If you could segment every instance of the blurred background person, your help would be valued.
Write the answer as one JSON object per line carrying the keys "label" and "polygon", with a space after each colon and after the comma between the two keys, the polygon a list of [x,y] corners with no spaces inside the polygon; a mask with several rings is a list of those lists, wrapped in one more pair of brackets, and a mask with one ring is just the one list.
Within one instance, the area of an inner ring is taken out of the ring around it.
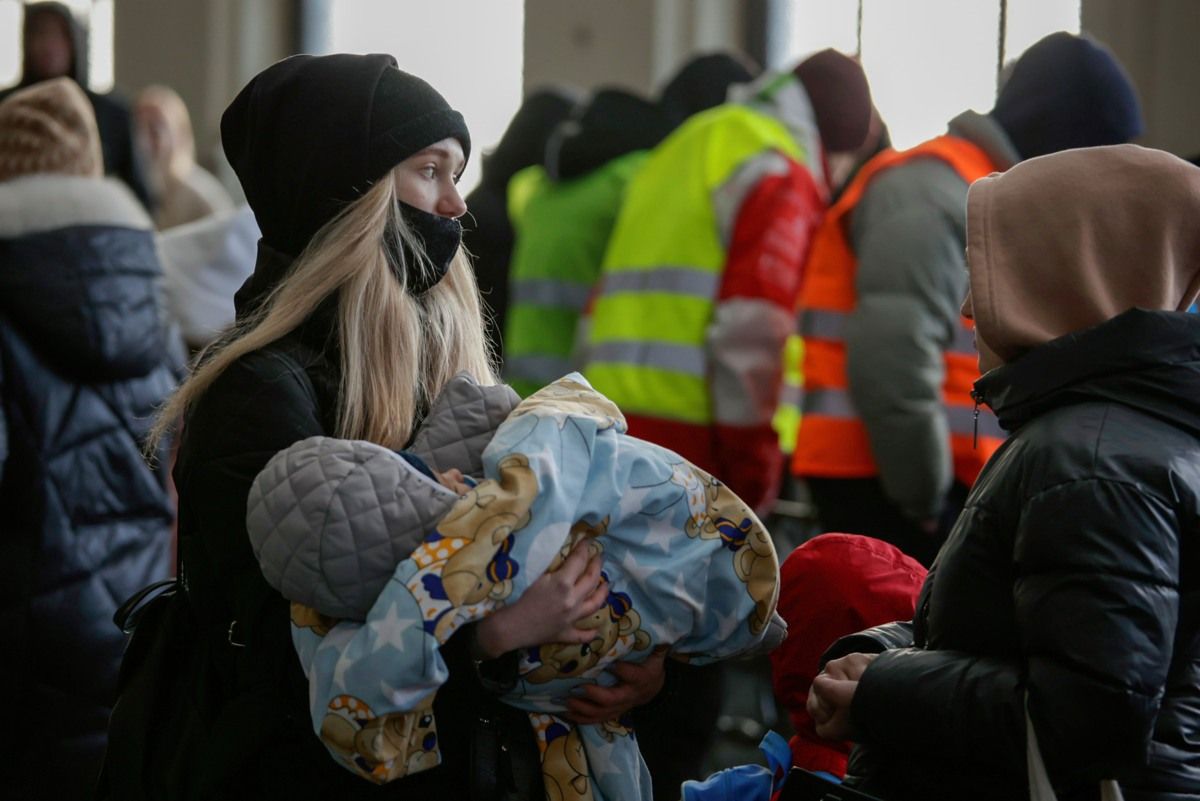
{"label": "blurred background person", "polygon": [[541,163],[546,144],[555,126],[568,116],[575,102],[574,93],[558,88],[544,88],[531,93],[521,104],[497,145],[484,156],[480,184],[465,197],[468,209],[463,234],[464,244],[472,255],[479,291],[485,307],[485,325],[488,343],[499,360],[503,363],[505,344],[502,335],[506,329],[509,271],[514,242],[514,234],[508,206],[508,185],[514,175],[527,166]]}
{"label": "blurred background person", "polygon": [[510,273],[505,335],[504,379],[524,398],[570,371],[577,321],[595,282],[625,187],[651,149],[671,131],[670,121],[658,104],[622,89],[600,89],[556,129],[549,140],[543,164],[525,168],[509,184],[509,210],[516,236]]}
{"label": "blurred background person", "polygon": [[893,543],[926,565],[931,563],[979,471],[1004,437],[994,417],[972,400],[971,385],[978,376],[970,324],[958,314],[967,283],[964,264],[966,191],[971,181],[1026,159],[1068,148],[1126,142],[1142,132],[1142,120],[1135,88],[1109,50],[1088,38],[1057,32],[1034,44],[1017,62],[989,114],[966,111],[950,122],[949,133],[904,152],[883,153],[864,166],[829,214],[814,244],[800,300],[805,398],[791,469],[806,482],[824,529],[872,535]]}
{"label": "blurred background person", "polygon": [[9,799],[90,799],[101,761],[125,638],[112,621],[116,607],[138,589],[169,574],[175,504],[168,490],[166,448],[152,469],[140,450],[155,409],[169,396],[182,372],[183,350],[171,336],[160,302],[161,276],[150,220],[124,184],[102,177],[101,150],[91,106],[78,84],[61,77],[10,94],[0,105],[0,389],[0,449],[0,615],[5,633],[4,667],[13,724],[4,728],[0,796]]}
{"label": "blurred background person", "polygon": [[982,374],[974,389],[1011,435],[990,460],[922,588],[909,641],[867,646],[870,636],[854,636],[828,651],[824,674],[815,678],[808,708],[821,735],[856,741],[845,783],[890,801],[1025,798],[1030,786],[1028,722],[1059,799],[1096,798],[1099,781],[1117,778],[1127,800],[1162,801],[1196,797],[1200,781],[1200,746],[1192,736],[1200,719],[1200,625],[1194,605],[1200,585],[1194,552],[1200,502],[1200,319],[1185,311],[1200,292],[1200,169],[1170,154],[1130,145],[1067,150],[1031,159],[971,185],[967,201],[969,292],[961,308],[974,322]]}
{"label": "blurred background person", "polygon": [[163,85],[152,85],[142,90],[134,100],[134,118],[137,142],[142,154],[154,207],[154,219],[157,229],[163,230],[232,209],[233,203],[227,190],[213,175],[196,163],[194,135],[187,107],[175,91]]}
{"label": "blurred background person", "polygon": [[571,354],[576,344],[578,320],[600,272],[600,267],[628,182],[644,162],[651,148],[691,115],[723,102],[730,85],[747,82],[754,77],[744,57],[716,52],[689,60],[667,84],[658,102],[651,102],[619,89],[600,89],[555,131],[548,145],[544,164],[522,170],[510,185],[510,212],[519,231],[510,278],[512,306],[507,317],[505,377],[521,395],[528,395],[575,368]]}
{"label": "blurred background person", "polygon": [[823,215],[830,190],[825,167],[826,153],[859,149],[868,133],[871,105],[866,77],[857,61],[830,49],[803,60],[792,72],[764,74],[757,82],[739,87],[736,100],[693,117],[661,144],[630,184],[605,256],[598,291],[590,310],[584,355],[586,377],[623,409],[632,434],[667,446],[728,484],[761,513],[774,504],[780,481],[782,457],[772,422],[780,390],[782,354],[786,337],[793,332],[795,301],[811,237]]}
{"label": "blurred background person", "polygon": [[196,221],[171,228],[159,235],[158,241],[163,267],[167,306],[189,349],[195,354],[235,320],[234,294],[253,272],[261,234],[250,206],[244,204],[238,208],[211,215]]}
{"label": "blurred background person", "polygon": [[131,113],[127,102],[113,94],[99,94],[88,88],[88,32],[66,5],[56,2],[37,2],[24,5],[22,36],[24,59],[17,89],[59,77],[69,77],[83,89],[92,106],[98,128],[103,157],[102,170],[107,174],[116,176],[130,187],[144,207],[151,209],[153,205],[135,143]]}

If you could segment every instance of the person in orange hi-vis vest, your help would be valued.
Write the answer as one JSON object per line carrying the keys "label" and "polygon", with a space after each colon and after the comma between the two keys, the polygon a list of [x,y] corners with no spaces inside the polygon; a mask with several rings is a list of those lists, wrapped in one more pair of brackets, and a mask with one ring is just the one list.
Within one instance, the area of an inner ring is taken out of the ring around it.
{"label": "person in orange hi-vis vest", "polygon": [[1113,55],[1092,39],[1061,32],[1045,37],[1019,58],[988,115],[968,111],[951,120],[948,133],[904,152],[885,151],[866,164],[831,208],[813,242],[799,305],[803,352],[804,391],[801,420],[791,464],[793,474],[807,483],[824,529],[866,534],[890,541],[928,566],[958,515],[974,478],[1004,436],[991,413],[972,399],[972,385],[979,376],[971,327],[958,311],[966,292],[965,243],[965,199],[970,182],[1026,159],[1074,147],[1122,143],[1140,134],[1143,122],[1134,86]]}

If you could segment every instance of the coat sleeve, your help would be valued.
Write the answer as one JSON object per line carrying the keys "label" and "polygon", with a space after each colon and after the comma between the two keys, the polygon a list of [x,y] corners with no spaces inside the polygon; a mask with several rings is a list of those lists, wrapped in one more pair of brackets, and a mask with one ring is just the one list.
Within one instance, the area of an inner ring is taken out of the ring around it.
{"label": "coat sleeve", "polygon": [[[795,331],[795,306],[803,267],[814,230],[824,211],[824,202],[807,168],[773,150],[742,166],[716,196],[718,225],[728,232],[728,256],[713,321],[707,335],[713,367],[709,377],[721,477],[753,508],[761,511],[774,500],[782,468],[782,456],[772,423],[782,380],[783,350],[787,337]],[[733,203],[724,200],[739,181],[748,186]],[[722,226],[722,216],[730,222]]]}
{"label": "coat sleeve", "polygon": [[182,442],[174,473],[180,500],[180,546],[185,567],[191,571],[192,583],[218,588],[231,617],[237,620],[245,643],[263,637],[263,653],[281,671],[284,657],[291,660],[287,603],[266,584],[253,554],[246,526],[247,498],[256,475],[277,452],[304,438],[325,433],[315,393],[307,376],[295,362],[268,349],[249,354],[228,367],[190,408],[182,433]]}
{"label": "coat sleeve", "polygon": [[[885,494],[908,516],[916,521],[937,517],[953,478],[947,419],[942,404],[943,354],[953,342],[967,285],[964,251],[965,199],[960,213],[949,199],[965,192],[965,183],[941,164],[916,164],[899,167],[879,177],[861,201],[852,221],[851,235],[858,262],[856,277],[857,305],[847,322],[845,335],[849,392],[866,428]],[[927,179],[935,183],[934,198],[917,191]]]}
{"label": "coat sleeve", "polygon": [[1048,770],[1057,783],[1072,783],[1119,777],[1123,769],[1145,765],[1174,649],[1174,635],[1179,616],[1180,524],[1170,504],[1131,483],[1085,479],[1045,490],[1027,503],[1015,544],[1017,575],[1014,591],[1018,623],[1028,660],[1030,708]]}
{"label": "coat sleeve", "polygon": [[1129,484],[1091,480],[1073,482],[1048,489],[1029,500],[1021,517],[1014,548],[1014,603],[1024,660],[987,658],[954,651],[906,649],[881,654],[864,673],[851,708],[852,723],[861,742],[930,763],[931,772],[944,763],[987,765],[1011,776],[1025,771],[1024,701],[1027,688],[1031,715],[1048,770],[1055,785],[1068,788],[1120,776],[1123,770],[1145,764],[1171,658],[1178,611],[1179,530],[1169,505]]}
{"label": "coat sleeve", "polygon": [[0,479],[2,479],[9,452],[9,439],[7,419],[5,414],[3,401],[5,389],[4,382],[4,364],[0,356]]}
{"label": "coat sleeve", "polygon": [[890,649],[911,647],[914,642],[912,621],[897,621],[880,625],[852,634],[841,637],[828,647],[821,657],[819,663],[822,670],[827,662],[853,653],[869,653],[878,654]]}

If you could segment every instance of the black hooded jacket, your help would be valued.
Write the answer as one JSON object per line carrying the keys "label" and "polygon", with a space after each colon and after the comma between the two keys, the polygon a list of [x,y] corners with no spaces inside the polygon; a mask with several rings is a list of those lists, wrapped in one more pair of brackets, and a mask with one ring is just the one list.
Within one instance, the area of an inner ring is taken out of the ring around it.
{"label": "black hooded jacket", "polygon": [[173,502],[167,487],[164,457],[156,471],[143,458],[140,449],[155,410],[173,390],[184,365],[182,344],[170,338],[161,299],[160,274],[150,222],[127,189],[113,181],[64,176],[33,176],[0,183],[0,576],[0,616],[6,636],[2,657],[10,723],[3,738],[0,798],[88,798],[101,758],[125,638],[111,620],[117,606],[144,585],[169,575]]}
{"label": "black hooded jacket", "polygon": [[[198,731],[182,773],[194,799],[268,799],[469,798],[474,735],[482,718],[499,733],[507,750],[535,766],[537,756],[526,714],[500,703],[480,684],[467,648],[467,629],[457,634],[441,649],[451,675],[434,700],[442,765],[380,787],[365,781],[334,762],[314,733],[308,707],[308,687],[291,640],[289,603],[265,582],[253,553],[245,523],[247,498],[254,479],[274,454],[305,438],[335,433],[340,367],[335,335],[335,303],[329,300],[301,327],[278,342],[247,355],[227,369],[188,411],[175,476],[180,498],[179,533],[188,598],[203,630],[188,694],[196,699],[192,721],[172,721],[171,728]],[[257,269],[235,298],[239,318],[255,309],[291,266],[290,258],[261,244]],[[539,773],[532,787],[541,793]]]}
{"label": "black hooded jacket", "polygon": [[914,623],[914,647],[886,651],[864,673],[850,711],[859,747],[851,760],[849,783],[886,799],[1018,799],[1027,797],[1024,710],[1026,692],[1049,773],[1062,799],[1096,798],[1099,779],[1118,777],[1127,801],[1180,801],[1200,798],[1200,498],[1200,316],[1135,309],[1090,329],[1049,342],[982,377],[975,388],[1012,435],[986,466],[922,590]]}

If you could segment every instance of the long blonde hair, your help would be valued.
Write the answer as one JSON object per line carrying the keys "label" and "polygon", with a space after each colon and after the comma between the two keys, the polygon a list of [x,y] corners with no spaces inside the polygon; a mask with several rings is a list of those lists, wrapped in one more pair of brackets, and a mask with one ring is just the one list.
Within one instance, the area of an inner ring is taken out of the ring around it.
{"label": "long blonde hair", "polygon": [[[236,323],[202,353],[192,374],[163,406],[148,437],[148,453],[225,370],[242,356],[271,344],[297,329],[327,298],[337,292],[337,332],[342,356],[336,437],[367,440],[391,448],[401,448],[409,441],[415,420],[453,375],[464,370],[484,385],[497,381],[483,331],[483,318],[473,271],[462,247],[458,249],[442,281],[420,296],[411,295],[389,265],[388,246],[399,236],[419,263],[403,265],[403,275],[432,269],[422,243],[401,216],[393,175],[389,173],[319,231],[285,276],[251,315]],[[389,248],[399,258],[400,247]]]}

